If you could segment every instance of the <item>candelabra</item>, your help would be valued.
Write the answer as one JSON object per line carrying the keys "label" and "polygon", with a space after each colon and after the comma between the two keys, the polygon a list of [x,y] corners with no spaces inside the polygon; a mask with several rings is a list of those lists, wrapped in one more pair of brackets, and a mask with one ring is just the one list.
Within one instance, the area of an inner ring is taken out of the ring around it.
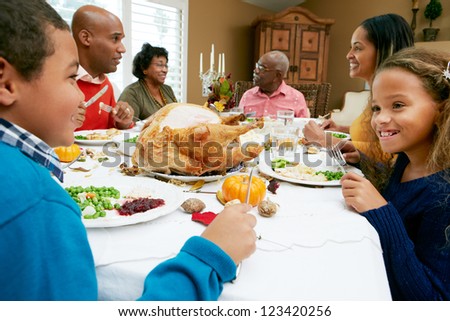
{"label": "candelabra", "polygon": [[412,8],[413,15],[411,23],[411,28],[413,32],[413,34],[415,34],[416,24],[416,17],[417,13],[419,10],[419,8]]}
{"label": "candelabra", "polygon": [[218,74],[214,69],[210,69],[204,73],[200,72],[199,76],[202,82],[202,96],[204,97],[208,97],[210,93],[211,92],[210,87],[215,80],[217,79],[218,75]]}

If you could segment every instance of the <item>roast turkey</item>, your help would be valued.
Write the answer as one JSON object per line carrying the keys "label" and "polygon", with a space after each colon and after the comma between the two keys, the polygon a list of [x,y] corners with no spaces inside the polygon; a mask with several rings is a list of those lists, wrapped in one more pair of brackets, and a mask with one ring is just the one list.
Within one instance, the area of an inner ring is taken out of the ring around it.
{"label": "roast turkey", "polygon": [[145,171],[192,176],[215,174],[224,174],[229,169],[237,166],[242,162],[254,159],[264,148],[257,144],[246,144],[242,147],[238,141],[239,136],[257,127],[262,128],[263,122],[256,122],[246,125],[234,125],[242,115],[238,115],[225,118],[220,117],[217,113],[208,108],[198,105],[182,103],[173,103],[167,105],[148,118],[138,138],[135,152],[132,157],[133,163]]}

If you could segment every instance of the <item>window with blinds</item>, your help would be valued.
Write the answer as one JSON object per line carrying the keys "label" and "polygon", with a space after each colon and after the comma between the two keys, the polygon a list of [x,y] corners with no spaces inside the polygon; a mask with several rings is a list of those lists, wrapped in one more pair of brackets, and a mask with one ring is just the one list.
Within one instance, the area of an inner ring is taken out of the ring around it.
{"label": "window with blinds", "polygon": [[124,44],[127,50],[116,72],[108,75],[111,81],[121,90],[129,84],[137,80],[132,74],[132,62],[134,57],[140,50],[144,42],[148,42],[152,45],[166,48],[169,53],[169,70],[165,83],[173,88],[178,101],[186,102],[187,64],[187,38],[188,0],[47,0],[70,25],[75,10],[84,4],[92,4],[106,9],[117,15],[122,21],[125,33]]}

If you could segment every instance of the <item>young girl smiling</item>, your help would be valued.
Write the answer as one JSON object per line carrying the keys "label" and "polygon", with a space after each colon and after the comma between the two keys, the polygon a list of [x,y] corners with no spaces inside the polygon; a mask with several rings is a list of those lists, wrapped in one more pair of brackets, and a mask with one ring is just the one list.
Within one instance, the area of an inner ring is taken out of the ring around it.
{"label": "young girl smiling", "polygon": [[449,95],[450,89],[449,54],[416,49],[404,49],[386,60],[377,71],[372,84],[372,115],[371,126],[385,152],[399,154],[392,169],[386,167],[389,179],[380,193],[369,180],[353,173],[345,174],[342,179],[342,191],[347,205],[366,217],[379,233],[393,300],[450,300],[450,294],[450,106]]}

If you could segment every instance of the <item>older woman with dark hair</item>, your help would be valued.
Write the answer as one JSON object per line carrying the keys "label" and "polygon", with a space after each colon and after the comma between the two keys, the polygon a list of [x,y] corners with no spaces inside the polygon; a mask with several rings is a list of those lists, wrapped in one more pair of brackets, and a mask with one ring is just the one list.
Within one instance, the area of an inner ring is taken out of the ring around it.
{"label": "older woman with dark hair", "polygon": [[134,115],[140,119],[145,119],[167,104],[173,102],[177,102],[174,92],[170,86],[164,84],[168,70],[168,52],[165,48],[159,47],[154,47],[145,42],[140,52],[134,57],[133,64],[133,75],[139,79],[125,88],[119,98],[119,101],[127,102],[134,110]]}

